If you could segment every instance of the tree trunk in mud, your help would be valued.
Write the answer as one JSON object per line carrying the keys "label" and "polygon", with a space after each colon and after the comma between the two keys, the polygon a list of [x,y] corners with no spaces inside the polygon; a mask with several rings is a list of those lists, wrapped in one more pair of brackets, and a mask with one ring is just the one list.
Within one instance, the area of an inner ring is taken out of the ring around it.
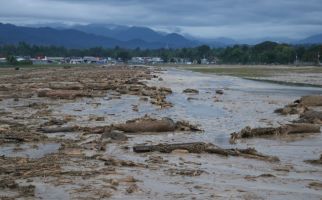
{"label": "tree trunk in mud", "polygon": [[207,147],[207,144],[200,142],[197,142],[193,143],[187,143],[169,144],[162,144],[147,146],[149,145],[134,146],[133,148],[134,152],[139,153],[151,152],[156,151],[163,153],[170,153],[175,150],[179,149],[183,150],[187,150],[190,153],[199,153],[204,152]]}
{"label": "tree trunk in mud", "polygon": [[45,133],[51,133],[66,132],[72,132],[77,130],[79,128],[77,127],[61,127],[47,128],[43,127],[45,128],[40,128],[40,132],[41,131]]}
{"label": "tree trunk in mud", "polygon": [[147,116],[129,121],[125,122],[127,123],[114,125],[110,128],[128,133],[138,133],[155,132],[153,133],[162,132],[185,131],[203,131],[197,126],[199,125],[193,125],[186,121],[180,121],[174,122],[171,118],[154,119]]}
{"label": "tree trunk in mud", "polygon": [[320,126],[318,125],[306,123],[293,123],[295,124],[290,124],[284,125],[280,127],[274,128],[270,127],[264,128],[255,128],[253,129],[249,127],[247,127],[236,133],[232,133],[231,136],[230,142],[233,143],[238,139],[241,138],[249,138],[265,136],[283,135],[292,134],[316,133],[320,133]]}
{"label": "tree trunk in mud", "polygon": [[304,112],[304,113],[300,115],[300,119],[298,120],[299,122],[308,123],[322,124],[322,113],[321,111],[317,111],[309,110],[311,111]]}
{"label": "tree trunk in mud", "polygon": [[280,128],[281,130],[281,134],[292,134],[309,133],[320,133],[320,127],[321,126],[312,124],[304,123],[295,123],[293,124],[289,124],[285,125]]}
{"label": "tree trunk in mud", "polygon": [[135,146],[133,147],[133,151],[137,153],[144,153],[156,151],[163,153],[170,153],[175,150],[186,150],[190,153],[207,153],[220,155],[225,156],[241,156],[247,158],[257,159],[262,160],[275,162],[280,160],[278,158],[274,156],[270,156],[259,153],[254,149],[253,148],[241,149],[224,149],[216,146],[210,143],[196,142],[194,143],[189,143],[169,144],[147,145],[143,145]]}
{"label": "tree trunk in mud", "polygon": [[1,136],[0,139],[0,145],[1,143],[1,142],[5,142],[6,143],[11,142],[18,143],[27,141],[25,139],[21,137],[12,136],[8,136],[4,135],[6,136]]}
{"label": "tree trunk in mud", "polygon": [[307,106],[322,106],[322,96],[305,96],[303,97],[299,100],[297,102],[302,105]]}
{"label": "tree trunk in mud", "polygon": [[131,122],[126,122],[128,123],[115,125],[114,126],[115,129],[129,133],[148,132],[168,132],[175,131],[176,127],[176,125],[173,120],[172,120],[168,118],[164,118],[160,120],[155,120],[151,119],[135,121]]}
{"label": "tree trunk in mud", "polygon": [[315,160],[306,160],[305,162],[312,164],[322,165],[322,154],[321,154],[319,159]]}

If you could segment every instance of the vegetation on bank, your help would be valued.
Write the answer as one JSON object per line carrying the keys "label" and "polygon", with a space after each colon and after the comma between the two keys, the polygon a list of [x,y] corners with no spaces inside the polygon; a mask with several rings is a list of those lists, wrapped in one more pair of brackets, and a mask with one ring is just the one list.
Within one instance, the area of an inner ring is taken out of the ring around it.
{"label": "vegetation on bank", "polygon": [[319,62],[318,55],[322,54],[322,45],[298,46],[284,44],[280,44],[273,42],[264,42],[253,46],[247,45],[236,45],[231,47],[221,48],[210,48],[209,46],[205,45],[193,48],[171,49],[160,49],[156,50],[148,49],[122,49],[118,47],[111,49],[106,49],[99,47],[87,49],[68,49],[63,47],[51,46],[41,46],[29,45],[25,43],[20,43],[17,45],[4,45],[0,46],[0,57],[7,57],[11,55],[21,55],[35,57],[51,56],[70,57],[81,57],[86,56],[105,57],[120,58],[125,61],[126,61],[133,57],[161,57],[166,63],[175,62],[178,57],[191,62],[200,63],[203,58],[223,64],[286,64],[301,63],[318,64]]}
{"label": "vegetation on bank", "polygon": [[27,60],[18,61],[15,56],[9,55],[7,55],[6,59],[6,63],[4,63],[5,65],[14,66],[26,66],[34,64],[31,62],[33,61]]}
{"label": "vegetation on bank", "polygon": [[294,74],[322,74],[322,67],[295,67],[273,66],[218,66],[212,65],[206,67],[202,66],[198,67],[197,66],[193,66],[183,67],[185,69],[197,72],[206,73],[213,73],[219,75],[225,75],[241,77],[245,78],[268,77],[275,76],[273,75],[279,74],[277,75],[293,73]]}

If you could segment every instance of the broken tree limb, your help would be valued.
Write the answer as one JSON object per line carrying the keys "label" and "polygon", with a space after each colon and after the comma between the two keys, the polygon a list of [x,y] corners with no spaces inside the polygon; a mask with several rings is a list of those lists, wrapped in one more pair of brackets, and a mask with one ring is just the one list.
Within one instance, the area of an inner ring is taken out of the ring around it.
{"label": "broken tree limb", "polygon": [[259,137],[268,136],[283,135],[294,134],[315,133],[320,133],[320,126],[318,125],[306,123],[295,123],[293,124],[289,124],[283,125],[279,127],[273,128],[274,127],[256,128],[250,128],[249,126],[243,129],[239,132],[232,133],[231,135],[230,142],[233,143],[238,139],[243,138],[248,138]]}
{"label": "broken tree limb", "polygon": [[163,144],[153,145],[149,146],[145,145],[134,146],[133,148],[134,152],[139,153],[151,152],[156,151],[163,153],[170,153],[175,150],[179,149],[186,150],[190,153],[199,153],[204,152],[207,147],[207,144],[200,142],[197,142],[193,143],[187,143],[169,144]]}
{"label": "broken tree limb", "polygon": [[51,133],[66,132],[70,132],[77,131],[78,129],[78,127],[74,126],[72,127],[52,127],[54,128],[44,127],[40,128],[40,132],[41,131],[45,133]]}
{"label": "broken tree limb", "polygon": [[0,141],[3,141],[7,143],[8,142],[12,142],[16,143],[16,142],[20,143],[21,142],[25,142],[26,140],[24,138],[12,136],[3,136],[5,137],[0,136]]}
{"label": "broken tree limb", "polygon": [[127,123],[113,125],[113,129],[121,131],[128,133],[133,133],[160,132],[164,132],[183,131],[202,131],[196,125],[192,125],[185,121],[181,121],[175,122],[171,119],[170,118],[154,119],[147,116],[145,116],[145,117],[132,120],[125,122]]}
{"label": "broken tree limb", "polygon": [[322,165],[322,154],[321,154],[319,159],[315,160],[307,160],[304,162],[316,165]]}
{"label": "broken tree limb", "polygon": [[294,102],[297,103],[298,103],[304,106],[322,106],[322,95],[315,95],[311,96],[305,96],[300,99]]}
{"label": "broken tree limb", "polygon": [[319,96],[305,96],[291,104],[287,105],[283,108],[282,108],[275,110],[275,113],[279,113],[283,115],[294,114],[301,114],[309,110],[308,106],[309,107],[311,107],[322,106],[322,97],[321,95]]}
{"label": "broken tree limb", "polygon": [[253,148],[241,149],[224,149],[210,143],[196,142],[194,143],[185,143],[169,144],[147,145],[141,145],[135,146],[133,147],[133,151],[137,153],[144,153],[157,151],[163,153],[170,153],[175,150],[186,150],[190,153],[206,153],[215,154],[223,156],[239,156],[247,158],[263,160],[273,162],[279,161],[278,157],[265,155],[258,152],[254,149]]}
{"label": "broken tree limb", "polygon": [[133,121],[129,121],[123,124],[118,124],[113,127],[117,130],[123,131],[129,133],[148,132],[167,132],[174,131],[175,129],[175,125],[174,121],[168,118],[164,118],[160,120],[157,120],[149,118],[141,118],[143,119],[138,119]]}
{"label": "broken tree limb", "polygon": [[302,123],[307,123],[322,124],[322,111],[318,111],[310,110],[305,112],[300,115],[300,119],[298,120],[297,121],[297,122]]}
{"label": "broken tree limb", "polygon": [[306,123],[293,123],[295,124],[290,124],[284,125],[280,127],[281,131],[281,134],[293,134],[310,133],[320,133],[320,126],[318,125]]}

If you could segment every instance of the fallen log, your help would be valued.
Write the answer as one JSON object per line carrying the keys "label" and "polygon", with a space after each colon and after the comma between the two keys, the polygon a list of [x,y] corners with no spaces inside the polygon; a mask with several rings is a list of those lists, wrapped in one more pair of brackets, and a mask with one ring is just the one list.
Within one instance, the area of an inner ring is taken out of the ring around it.
{"label": "fallen log", "polygon": [[281,114],[282,115],[289,115],[300,114],[305,112],[309,109],[307,107],[300,104],[299,104],[293,103],[295,104],[290,104],[285,106],[284,108],[277,109],[273,112]]}
{"label": "fallen log", "polygon": [[156,120],[149,118],[143,118],[145,119],[140,119],[132,121],[128,121],[124,124],[120,124],[114,125],[115,129],[129,133],[148,132],[166,132],[175,131],[175,124],[173,120],[168,118],[164,118],[160,120]]}
{"label": "fallen log", "polygon": [[300,119],[297,121],[295,122],[306,123],[311,123],[318,124],[322,124],[322,112],[320,111],[308,110],[310,111],[307,111],[300,115]]}
{"label": "fallen log", "polygon": [[81,90],[42,90],[38,92],[38,97],[46,97],[54,99],[64,99],[71,100],[75,99],[79,97],[93,97],[93,95],[89,92]]}
{"label": "fallen log", "polygon": [[265,155],[258,152],[254,149],[253,148],[241,149],[224,149],[210,143],[196,142],[194,143],[185,143],[169,144],[147,145],[141,145],[135,146],[133,147],[133,151],[137,153],[144,153],[158,151],[156,152],[167,153],[171,153],[172,151],[179,150],[185,150],[189,152],[190,153],[206,153],[215,154],[223,156],[239,156],[247,158],[256,159],[274,162],[279,161],[278,157]]}
{"label": "fallen log", "polygon": [[19,143],[27,141],[25,139],[21,137],[9,136],[0,136],[0,141],[4,141],[6,143],[10,142]]}
{"label": "fallen log", "polygon": [[199,94],[199,91],[197,89],[193,89],[190,88],[183,90],[183,93],[194,94]]}
{"label": "fallen log", "polygon": [[320,127],[321,126],[307,123],[292,123],[294,124],[290,124],[284,125],[280,127],[281,131],[281,134],[293,134],[310,133],[320,133]]}
{"label": "fallen log", "polygon": [[121,131],[128,133],[132,133],[159,132],[164,132],[183,131],[201,131],[197,126],[189,124],[188,122],[182,121],[174,122],[171,118],[154,119],[147,116],[145,116],[145,117],[128,121],[126,123],[113,125],[113,129]]}
{"label": "fallen log", "polygon": [[300,99],[295,101],[294,102],[294,103],[287,105],[283,108],[282,108],[275,110],[275,113],[279,113],[283,115],[294,114],[301,114],[307,111],[308,111],[308,107],[321,106],[322,106],[322,96],[305,96]]}
{"label": "fallen log", "polygon": [[313,95],[315,96],[305,96],[300,99],[294,102],[300,104],[304,106],[322,106],[322,96],[320,95],[315,95],[317,96]]}
{"label": "fallen log", "polygon": [[279,127],[273,128],[274,127],[256,128],[252,128],[248,126],[240,131],[241,132],[236,132],[231,134],[230,142],[233,143],[238,139],[243,138],[263,137],[264,136],[284,135],[293,134],[316,133],[320,133],[320,126],[318,125],[306,123],[295,123],[293,124],[289,124],[283,125]]}
{"label": "fallen log", "polygon": [[161,144],[148,146],[144,145],[134,146],[133,148],[134,152],[139,153],[151,152],[156,151],[163,153],[170,153],[175,150],[179,149],[183,150],[187,150],[190,153],[200,153],[204,152],[207,147],[207,144],[202,142],[197,142],[193,143],[188,143],[170,144]]}
{"label": "fallen log", "polygon": [[78,127],[74,126],[72,127],[41,127],[39,130],[45,133],[51,133],[66,132],[70,132],[77,131],[78,129]]}
{"label": "fallen log", "polygon": [[77,82],[50,82],[49,84],[49,88],[55,90],[82,90],[84,87],[81,83]]}
{"label": "fallen log", "polygon": [[304,162],[317,165],[322,165],[322,154],[321,154],[319,159],[315,160],[307,160]]}
{"label": "fallen log", "polygon": [[102,134],[101,138],[102,140],[106,139],[110,139],[116,141],[127,141],[128,139],[128,137],[124,134],[122,132],[114,131],[106,131],[106,132]]}

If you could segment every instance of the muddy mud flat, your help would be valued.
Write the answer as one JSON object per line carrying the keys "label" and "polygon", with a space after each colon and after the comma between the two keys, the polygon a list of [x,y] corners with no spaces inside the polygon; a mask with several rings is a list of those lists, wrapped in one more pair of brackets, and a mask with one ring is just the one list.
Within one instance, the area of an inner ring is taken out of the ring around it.
{"label": "muddy mud flat", "polygon": [[165,70],[153,67],[130,66],[101,66],[97,67],[74,67],[27,69],[0,69],[0,125],[0,199],[305,199],[322,199],[322,169],[322,136],[321,132],[322,108],[319,102],[322,94],[322,89],[307,87],[289,86],[246,80],[229,76],[209,75],[169,68]]}

